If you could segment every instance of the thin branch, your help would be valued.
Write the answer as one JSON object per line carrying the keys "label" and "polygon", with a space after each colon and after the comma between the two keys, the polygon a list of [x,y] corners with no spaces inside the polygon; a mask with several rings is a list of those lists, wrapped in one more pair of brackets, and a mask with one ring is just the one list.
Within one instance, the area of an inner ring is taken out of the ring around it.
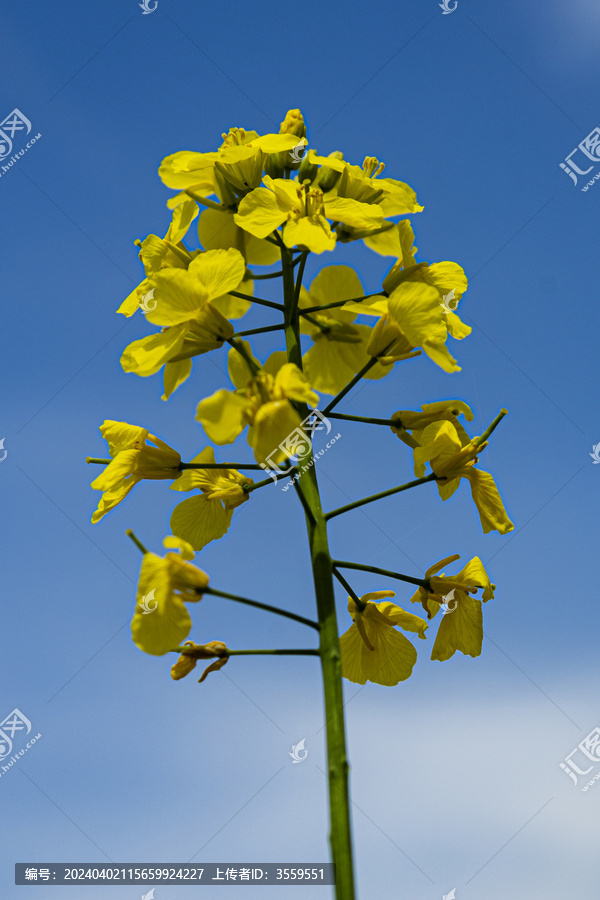
{"label": "thin branch", "polygon": [[280,310],[283,310],[283,305],[275,302],[262,299],[246,293],[235,291],[228,291],[229,295],[236,297],[261,305]]}
{"label": "thin branch", "polygon": [[259,328],[251,329],[235,333],[232,337],[233,339],[244,336],[248,336],[261,333],[265,333],[280,330],[285,327],[283,323]]}
{"label": "thin branch", "polygon": [[220,591],[213,588],[208,587],[202,588],[201,593],[210,594],[237,602],[277,614],[284,617],[294,620],[320,631],[319,623],[312,620],[267,604],[245,598],[226,592]]}
{"label": "thin branch", "polygon": [[391,489],[370,496],[354,502],[325,514],[326,521],[334,517],[352,510],[364,505],[419,485],[436,480],[446,480],[440,478],[433,473],[424,477]]}
{"label": "thin branch", "polygon": [[334,562],[333,574],[340,583],[352,598],[358,609],[362,612],[366,608],[366,604],[362,601],[341,574],[336,568]]}
{"label": "thin branch", "polygon": [[374,566],[355,563],[337,560],[333,560],[334,566],[344,568],[364,571],[392,578],[429,589],[428,580],[415,578],[398,573],[389,570]]}

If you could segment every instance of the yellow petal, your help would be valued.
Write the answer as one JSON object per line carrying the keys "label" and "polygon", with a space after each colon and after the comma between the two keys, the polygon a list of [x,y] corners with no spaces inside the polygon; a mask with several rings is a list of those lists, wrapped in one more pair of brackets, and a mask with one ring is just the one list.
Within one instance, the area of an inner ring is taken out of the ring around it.
{"label": "yellow petal", "polygon": [[148,312],[146,318],[154,324],[162,326],[172,326],[190,320],[199,311],[209,298],[209,292],[201,280],[195,276],[190,266],[189,270],[172,267],[166,267],[151,277],[151,282],[154,288],[154,299],[156,306],[152,311]]}
{"label": "yellow petal", "polygon": [[255,189],[243,198],[239,205],[238,211],[234,216],[235,223],[241,228],[258,238],[265,238],[287,218],[287,211],[281,209],[273,192],[264,187],[260,187]]}
{"label": "yellow petal", "polygon": [[[157,655],[163,655],[179,645],[188,636],[192,623],[189,614],[182,600],[173,593],[169,571],[169,565],[167,561],[151,553],[146,553],[143,558],[137,591],[137,603],[131,626],[132,637],[135,644],[146,653]],[[144,606],[152,611],[144,612]]]}
{"label": "yellow petal", "polygon": [[211,541],[222,537],[227,531],[231,522],[233,510],[226,510],[221,500],[217,499],[209,499],[205,493],[188,498],[174,508],[170,521],[172,533],[190,544],[195,551],[200,550]]}
{"label": "yellow petal", "polygon": [[185,382],[191,373],[192,367],[192,363],[191,359],[184,359],[176,362],[167,362],[164,369],[163,374],[164,393],[161,399],[167,400],[180,385]]}
{"label": "yellow petal", "polygon": [[148,430],[138,426],[134,426],[127,423],[113,420],[105,420],[99,429],[104,439],[108,442],[110,455],[114,457],[120,450],[130,449],[137,444],[142,444],[148,436]]}
{"label": "yellow petal", "polygon": [[279,369],[275,378],[275,387],[277,391],[282,393],[284,396],[297,401],[306,403],[314,407],[318,404],[319,398],[317,394],[313,391],[304,373],[293,363],[286,363]]}
{"label": "yellow petal", "polygon": [[165,158],[159,168],[159,176],[165,185],[170,188],[179,190],[194,187],[198,189],[210,190],[214,185],[213,172],[214,161],[218,158],[217,152],[199,153],[191,151],[181,151]]}
{"label": "yellow petal", "polygon": [[121,357],[121,364],[124,372],[133,372],[142,377],[146,377],[156,373],[171,357],[178,354],[184,342],[188,325],[184,323],[154,334],[133,342],[125,348]]}
{"label": "yellow petal", "polygon": [[246,267],[242,254],[234,248],[209,250],[196,256],[190,264],[188,271],[203,284],[207,291],[209,300],[223,295],[238,288],[243,279]]}
{"label": "yellow petal", "polygon": [[[287,400],[267,402],[261,406],[255,416],[252,438],[252,444],[255,458],[258,463],[266,463],[269,456],[275,454],[273,461],[277,462],[283,455],[279,449],[279,445],[295,434],[301,423],[300,416]],[[305,436],[299,432],[299,441],[302,436],[306,442]]]}
{"label": "yellow petal", "polygon": [[350,198],[335,197],[324,201],[324,206],[327,218],[334,220],[359,229],[379,228],[383,223],[383,212],[378,205],[358,201]]}
{"label": "yellow petal", "polygon": [[514,529],[514,525],[508,516],[492,475],[470,466],[463,474],[469,480],[473,499],[478,510],[482,526],[483,532],[487,533],[494,530],[502,534],[506,534]]}
{"label": "yellow petal", "polygon": [[285,226],[283,238],[287,247],[299,246],[308,249],[317,254],[335,249],[336,239],[326,219],[320,215],[312,215],[290,220]]}
{"label": "yellow petal", "polygon": [[362,297],[365,292],[357,273],[352,267],[345,265],[333,265],[323,268],[313,280],[310,286],[310,298],[314,302],[310,305],[319,305],[341,301],[346,301]]}
{"label": "yellow petal", "polygon": [[248,405],[245,398],[226,390],[222,389],[199,403],[197,408],[196,419],[201,422],[209,439],[218,444],[229,444],[234,442],[245,426],[244,414]]}
{"label": "yellow petal", "polygon": [[172,221],[170,225],[165,239],[176,246],[186,235],[193,220],[198,216],[199,211],[197,203],[191,199],[187,199],[175,208],[173,212]]}
{"label": "yellow petal", "polygon": [[456,607],[453,611],[442,617],[430,659],[442,661],[450,659],[457,650],[472,657],[480,656],[483,638],[483,622],[481,601],[460,590],[455,590],[454,597]]}

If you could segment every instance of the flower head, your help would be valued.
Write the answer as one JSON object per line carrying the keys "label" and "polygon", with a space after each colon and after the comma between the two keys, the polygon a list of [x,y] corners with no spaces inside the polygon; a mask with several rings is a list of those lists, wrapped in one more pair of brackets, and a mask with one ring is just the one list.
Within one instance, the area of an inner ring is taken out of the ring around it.
{"label": "flower head", "polygon": [[341,665],[342,676],[355,683],[364,684],[369,681],[388,686],[395,685],[411,676],[417,653],[412,643],[397,630],[395,626],[414,633],[424,639],[428,626],[426,621],[405,611],[391,602],[375,603],[371,601],[396,596],[394,591],[381,591],[365,594],[359,599],[367,605],[360,611],[354,600],[349,597],[348,610],[354,621],[350,628],[340,637]]}
{"label": "flower head", "polygon": [[92,483],[91,488],[104,491],[97,508],[92,517],[92,523],[96,523],[123,500],[136,484],[143,479],[177,479],[180,475],[179,465],[182,461],[179,453],[147,430],[141,427],[107,419],[100,428],[102,436],[107,440],[112,461]]}
{"label": "flower head", "polygon": [[[177,537],[169,536],[163,541],[166,547],[178,549],[179,553],[168,552],[164,558],[148,552],[144,554],[137,589],[137,603],[131,626],[132,637],[135,644],[147,654],[162,655],[181,644],[191,630],[192,622],[184,602],[196,602],[202,599],[204,589],[208,587],[209,580],[208,575],[188,562],[194,558],[194,552],[189,544]],[[149,603],[143,603],[149,594],[152,598],[153,610],[148,612]]]}
{"label": "flower head", "polygon": [[[278,446],[298,431],[295,447],[301,440],[300,429],[301,419],[291,400],[316,406],[318,398],[302,371],[295,364],[285,362],[286,354],[281,352],[273,353],[262,367],[252,356],[249,343],[243,342],[247,354],[253,359],[255,371],[251,370],[238,351],[232,348],[229,354],[229,373],[236,388],[235,392],[222,389],[199,403],[196,417],[202,424],[209,438],[217,444],[230,444],[249,425],[248,443],[253,447],[256,462],[265,463],[270,455],[274,463],[282,460],[287,454]],[[295,455],[292,448],[288,456]]]}
{"label": "flower head", "polygon": [[319,188],[311,188],[308,184],[301,185],[288,179],[272,178],[268,175],[263,178],[264,187],[259,187],[243,198],[233,219],[239,226],[258,238],[265,238],[284,223],[283,240],[287,248],[297,246],[319,253],[334,249],[336,241],[328,220],[332,220],[366,228],[380,227],[383,220],[381,209],[355,200],[335,197],[327,199]]}
{"label": "flower head", "polygon": [[[234,509],[249,499],[249,493],[243,489],[250,486],[254,483],[252,479],[231,468],[218,469],[214,468],[202,469],[185,469],[171,488],[180,491],[188,491],[199,489],[201,493],[188,498],[176,506],[171,516],[170,525],[173,533],[187,542],[196,550],[200,550],[210,541],[221,538],[227,531],[231,522]],[[215,457],[213,447],[207,447],[190,462],[200,464],[215,464]]]}
{"label": "flower head", "polygon": [[[410,602],[421,602],[427,613],[429,619],[435,616],[445,601],[445,596],[452,590],[454,607],[451,614],[442,616],[432,651],[431,659],[442,661],[450,658],[458,650],[464,654],[473,657],[481,655],[483,635],[482,601],[486,602],[494,597],[495,586],[491,582],[487,573],[480,559],[476,556],[468,562],[461,571],[452,576],[436,575],[446,565],[460,558],[457,554],[439,561],[424,574],[431,587],[431,592],[420,586]],[[482,592],[481,600],[473,596],[480,588]]]}
{"label": "flower head", "polygon": [[228,649],[225,643],[220,641],[213,641],[203,645],[196,644],[191,641],[186,641],[184,646],[189,648],[186,653],[181,654],[178,660],[171,668],[171,677],[175,680],[179,680],[189,674],[195,667],[198,659],[206,659],[217,657],[215,661],[207,667],[200,678],[199,683],[203,682],[210,672],[220,670],[229,660]]}
{"label": "flower head", "polygon": [[475,437],[471,440],[460,424],[445,418],[428,425],[419,432],[417,440],[419,445],[413,449],[415,473],[418,477],[423,477],[426,463],[429,463],[432,471],[438,478],[437,487],[442,500],[446,500],[454,494],[460,483],[461,478],[466,478],[469,482],[474,503],[478,510],[484,534],[496,529],[501,535],[509,532],[515,528],[506,511],[492,475],[475,467],[480,452],[487,446],[488,442]]}

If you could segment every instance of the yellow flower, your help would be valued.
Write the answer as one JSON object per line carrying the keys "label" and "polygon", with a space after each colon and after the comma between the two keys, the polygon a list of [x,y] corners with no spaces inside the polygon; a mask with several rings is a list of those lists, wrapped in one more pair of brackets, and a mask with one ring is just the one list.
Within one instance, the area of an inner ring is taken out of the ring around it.
{"label": "yellow flower", "polygon": [[[421,602],[430,619],[436,615],[441,605],[446,602],[446,596],[452,591],[452,607],[442,617],[430,659],[442,661],[448,659],[458,650],[467,655],[474,657],[481,655],[483,635],[482,601],[486,602],[494,597],[495,586],[491,582],[480,559],[476,556],[468,562],[460,572],[451,576],[437,575],[441,568],[461,557],[457,554],[440,561],[425,572],[432,589],[431,593],[421,586],[411,598],[411,602]],[[482,600],[469,595],[476,594],[478,589],[482,589]]]}
{"label": "yellow flower", "polygon": [[161,331],[134,342],[126,347],[121,358],[121,364],[125,372],[134,372],[143,377],[153,375],[165,364],[172,365],[170,370],[165,369],[165,398],[190,375],[191,357],[220,347],[235,332],[230,323],[215,307],[231,290],[235,290],[241,283],[245,272],[245,263],[241,254],[235,249],[224,250],[220,249],[200,253],[191,259],[188,267],[163,267],[149,277],[148,282],[153,290],[154,307],[146,315],[147,321],[163,327]]}
{"label": "yellow flower", "polygon": [[176,537],[170,536],[164,539],[164,546],[178,549],[180,553],[169,553],[163,558],[149,552],[144,554],[137,589],[137,603],[131,626],[132,637],[135,645],[148,654],[163,655],[181,644],[191,630],[192,622],[184,602],[196,602],[202,599],[204,589],[208,587],[209,580],[208,575],[188,562],[194,558],[194,553],[189,544]]}
{"label": "yellow flower", "polygon": [[[176,506],[171,516],[170,525],[173,533],[188,542],[196,550],[200,550],[210,541],[221,538],[227,531],[231,522],[234,509],[249,499],[249,494],[243,490],[243,486],[254,484],[253,480],[234,469],[185,469],[171,488],[180,491],[199,489],[202,493],[189,498]],[[215,464],[215,456],[212,447],[207,447],[190,462]]]}
{"label": "yellow flower", "polygon": [[213,641],[203,645],[196,644],[191,641],[186,641],[184,646],[190,648],[187,653],[181,655],[178,660],[171,668],[171,676],[174,680],[178,680],[189,674],[195,667],[198,659],[206,659],[214,657],[218,657],[215,661],[207,667],[198,682],[202,683],[210,672],[220,670],[229,660],[228,649],[225,643],[220,641]]}
{"label": "yellow flower", "polygon": [[[239,199],[260,184],[264,169],[282,152],[288,153],[298,144],[298,137],[291,133],[259,135],[254,131],[247,131],[242,128],[233,128],[223,136],[223,142],[217,152],[201,153],[183,151],[167,157],[160,166],[159,174],[164,183],[171,188],[217,198],[224,205],[222,210],[211,208],[201,213],[198,224],[198,233],[200,241],[206,250],[235,248],[241,252],[248,264],[269,265],[279,260],[279,249],[267,241],[258,239],[239,228],[233,218],[233,211]],[[170,207],[189,197],[186,193],[179,193],[168,202]]]}
{"label": "yellow flower", "polygon": [[[248,183],[256,171],[262,171],[266,154],[290,150],[297,144],[298,138],[291,134],[268,134],[260,137],[255,131],[247,131],[242,128],[231,128],[228,133],[222,135],[223,141],[217,152],[200,153],[189,151],[181,151],[164,158],[159,169],[159,176],[167,187],[180,191],[191,190],[219,195],[225,205],[231,205],[231,195],[234,190],[242,193],[250,189]],[[220,190],[227,195],[221,197]],[[260,175],[256,183],[260,183]]]}
{"label": "yellow flower", "polygon": [[477,438],[470,439],[462,427],[457,427],[458,423],[446,420],[432,422],[419,432],[418,446],[413,449],[415,473],[418,477],[423,477],[425,470],[425,464],[429,462],[432,472],[442,480],[436,482],[440,496],[445,500],[453,495],[463,477],[468,479],[473,499],[478,510],[484,534],[494,530],[504,534],[513,530],[514,526],[508,516],[492,475],[474,467],[477,460],[477,454],[487,446],[488,441],[478,442]]}
{"label": "yellow flower", "polygon": [[422,405],[421,411],[399,410],[393,413],[391,417],[397,424],[391,425],[391,430],[410,447],[414,448],[419,446],[423,429],[433,422],[446,420],[452,422],[464,445],[469,442],[470,438],[457,417],[463,415],[470,422],[473,418],[473,414],[470,408],[463,400],[446,400]]}
{"label": "yellow flower", "polygon": [[331,229],[328,219],[364,228],[380,227],[383,220],[381,209],[355,200],[335,197],[326,200],[321,190],[300,185],[293,181],[279,178],[274,179],[267,175],[263,179],[264,187],[258,187],[242,199],[234,219],[239,226],[258,238],[265,238],[284,223],[283,240],[287,248],[297,246],[319,253],[335,248],[336,238]]}
{"label": "yellow flower", "polygon": [[381,591],[364,594],[360,599],[367,605],[361,613],[353,599],[349,598],[348,610],[355,623],[340,637],[341,673],[344,678],[355,683],[364,684],[369,681],[388,686],[396,685],[410,676],[417,657],[417,652],[409,640],[396,630],[395,625],[424,639],[428,625],[423,619],[405,611],[391,602],[373,603],[372,600],[396,596],[394,591]]}
{"label": "yellow flower", "polygon": [[[193,220],[198,214],[198,207],[196,203],[184,196],[178,200],[173,212],[171,223],[164,240],[151,233],[142,243],[137,242],[140,247],[139,257],[144,267],[146,277],[122,303],[117,312],[129,317],[133,315],[140,306],[144,298],[151,290],[152,286],[148,279],[163,267],[186,267],[179,255],[171,249],[169,245],[183,247],[182,240],[189,228]],[[150,297],[148,303],[153,302]]]}
{"label": "yellow flower", "polygon": [[104,491],[97,508],[92,517],[92,523],[96,523],[123,500],[136,484],[144,479],[177,479],[181,473],[179,469],[181,458],[178,452],[143,428],[107,419],[100,428],[101,434],[108,442],[110,455],[113,459],[98,477],[91,484],[92,489]]}
{"label": "yellow flower", "polygon": [[[256,374],[252,374],[247,364],[233,347],[228,356],[230,377],[237,390],[234,392],[222,389],[199,403],[196,416],[213,442],[221,445],[232,443],[249,424],[248,442],[253,448],[255,458],[258,463],[266,463],[267,457],[272,456],[272,461],[277,462],[285,458],[286,452],[278,449],[280,444],[295,433],[302,421],[291,400],[316,406],[318,398],[302,371],[295,364],[285,362],[286,352],[277,352],[271,355],[264,365]],[[243,341],[247,354],[251,356],[250,345]],[[292,447],[287,456],[295,455]],[[300,439],[299,433],[295,441],[295,447]]]}
{"label": "yellow flower", "polygon": [[[309,381],[317,391],[336,395],[370,359],[367,349],[373,330],[368,326],[351,324],[357,318],[355,313],[337,307],[310,313],[310,318],[300,317],[300,332],[311,336],[315,344],[303,355],[303,367]],[[364,291],[358,275],[350,266],[334,265],[323,268],[310,285],[310,292],[302,286],[299,301],[300,309],[357,298],[363,295]],[[380,378],[390,370],[377,365],[366,374],[366,378]]]}
{"label": "yellow flower", "polygon": [[[364,203],[375,205],[380,208],[384,217],[393,216],[422,211],[423,207],[418,204],[414,190],[404,183],[394,179],[377,177],[385,170],[385,164],[374,157],[366,157],[361,167],[331,156],[327,157],[319,156],[312,150],[307,153],[308,164],[321,165],[321,171],[338,172],[340,177],[324,180],[327,186],[331,180],[331,192],[328,196],[355,200]],[[365,237],[365,242],[369,246],[371,241],[377,244],[382,235],[367,237],[355,232],[369,226],[358,226],[348,223],[348,227],[340,229],[343,240]]]}

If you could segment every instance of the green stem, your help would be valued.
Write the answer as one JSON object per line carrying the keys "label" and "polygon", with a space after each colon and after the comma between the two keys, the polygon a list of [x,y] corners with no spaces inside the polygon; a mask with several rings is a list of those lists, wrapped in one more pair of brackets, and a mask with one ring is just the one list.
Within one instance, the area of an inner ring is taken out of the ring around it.
{"label": "green stem", "polygon": [[177,246],[166,240],[164,242],[171,252],[179,258],[187,267],[192,260],[193,258],[185,246],[181,248]]}
{"label": "green stem", "polygon": [[331,330],[330,326],[321,323],[310,315],[305,314],[300,311],[300,314],[308,321],[313,325],[317,327],[325,334]]}
{"label": "green stem", "polygon": [[401,423],[400,419],[386,419],[369,417],[365,417],[339,413],[329,412],[328,415],[331,418],[335,418],[343,420],[354,421],[369,424],[391,426],[401,427]]}
{"label": "green stem", "polygon": [[264,280],[282,276],[283,272],[280,270],[274,273],[260,274],[255,274],[251,272],[247,272],[245,277],[254,280]]}
{"label": "green stem", "polygon": [[500,411],[488,427],[482,434],[482,435],[474,439],[477,446],[481,444],[486,442],[492,433],[498,425],[504,416],[508,414],[507,410],[503,408]]}
{"label": "green stem", "polygon": [[363,612],[366,607],[366,603],[361,600],[349,584],[337,569],[334,566],[333,573],[334,575],[340,583],[352,598],[360,612]]}
{"label": "green stem", "polygon": [[422,587],[428,588],[428,581],[424,579],[420,579],[408,576],[385,569],[373,566],[337,560],[334,560],[334,566],[344,568],[364,571],[393,578],[399,580]]}
{"label": "green stem", "polygon": [[284,324],[277,324],[275,325],[267,326],[243,331],[235,333],[232,337],[233,339],[244,336],[248,336],[256,334],[265,333],[280,330],[284,328]]}
{"label": "green stem", "polygon": [[98,458],[86,457],[85,462],[88,464],[102,464],[107,465],[109,464],[114,460],[110,459]]}
{"label": "green stem", "polygon": [[[223,656],[262,655],[319,655],[319,649],[256,649],[234,650],[228,648],[226,653],[224,652]],[[186,645],[174,648],[169,652],[175,652],[185,656],[197,658],[192,648]],[[203,656],[199,658],[207,658]]]}
{"label": "green stem", "polygon": [[142,544],[131,529],[126,530],[126,534],[134,543],[143,554],[145,554],[149,552],[147,548]]}
{"label": "green stem", "polygon": [[241,463],[232,463],[227,462],[223,463],[204,463],[200,464],[194,463],[180,463],[179,469],[183,470],[188,469],[248,469],[257,470],[263,468],[259,464]]}
{"label": "green stem", "polygon": [[377,357],[372,357],[341,391],[333,399],[322,412],[326,416],[328,415],[330,410],[334,408],[343,398],[362,378],[378,361]]}
{"label": "green stem", "polygon": [[381,292],[362,296],[357,298],[352,298],[348,300],[343,300],[321,305],[300,309],[300,315],[304,316],[309,313],[317,312],[338,307],[343,306],[347,303],[358,303],[373,297],[380,297],[385,300],[385,295]]}
{"label": "green stem", "polygon": [[240,655],[306,655],[319,656],[319,649],[249,649],[247,650],[229,650],[227,655],[231,656]]}
{"label": "green stem", "polygon": [[425,483],[436,480],[440,480],[433,472],[430,475],[367,497],[336,509],[326,514],[325,517],[328,520],[334,517],[364,505],[416,486]]}
{"label": "green stem", "polygon": [[202,593],[214,595],[222,598],[227,599],[267,611],[294,620],[320,631],[320,625],[312,620],[273,606],[256,601],[241,597],[237,595],[215,589],[210,587],[202,588]]}
{"label": "green stem", "polygon": [[278,303],[258,298],[252,295],[237,291],[229,291],[229,295],[236,297],[261,305],[280,310],[283,310],[283,306]]}
{"label": "green stem", "polygon": [[184,192],[198,203],[209,208],[215,209],[221,211],[223,211],[227,208],[221,204],[211,200],[191,190],[185,190]]}
{"label": "green stem", "polygon": [[306,263],[310,251],[308,250],[302,252],[300,260],[300,264],[297,272],[293,302],[291,313],[292,320],[296,317],[298,308],[303,276]]}
{"label": "green stem", "polygon": [[[317,479],[316,468],[313,464],[303,474],[297,483],[310,513],[306,515],[306,520],[320,630],[320,655],[323,681],[327,750],[330,817],[330,840],[336,875],[335,897],[339,900],[354,900],[354,885],[350,814],[348,790],[348,763],[346,750],[341,665],[333,576],[333,567],[328,545],[326,518],[322,510]],[[302,367],[298,309],[294,313],[295,287],[291,252],[281,243],[285,314],[285,332],[288,361]],[[308,407],[302,403],[302,417],[308,416]],[[310,461],[312,450],[299,462]]]}
{"label": "green stem", "polygon": [[[244,493],[250,493],[255,490],[261,487],[273,484],[275,483],[274,479],[270,477],[259,482],[252,484],[247,483],[242,486]],[[279,477],[286,477],[287,472],[286,475],[276,476],[277,480],[279,480]]]}

